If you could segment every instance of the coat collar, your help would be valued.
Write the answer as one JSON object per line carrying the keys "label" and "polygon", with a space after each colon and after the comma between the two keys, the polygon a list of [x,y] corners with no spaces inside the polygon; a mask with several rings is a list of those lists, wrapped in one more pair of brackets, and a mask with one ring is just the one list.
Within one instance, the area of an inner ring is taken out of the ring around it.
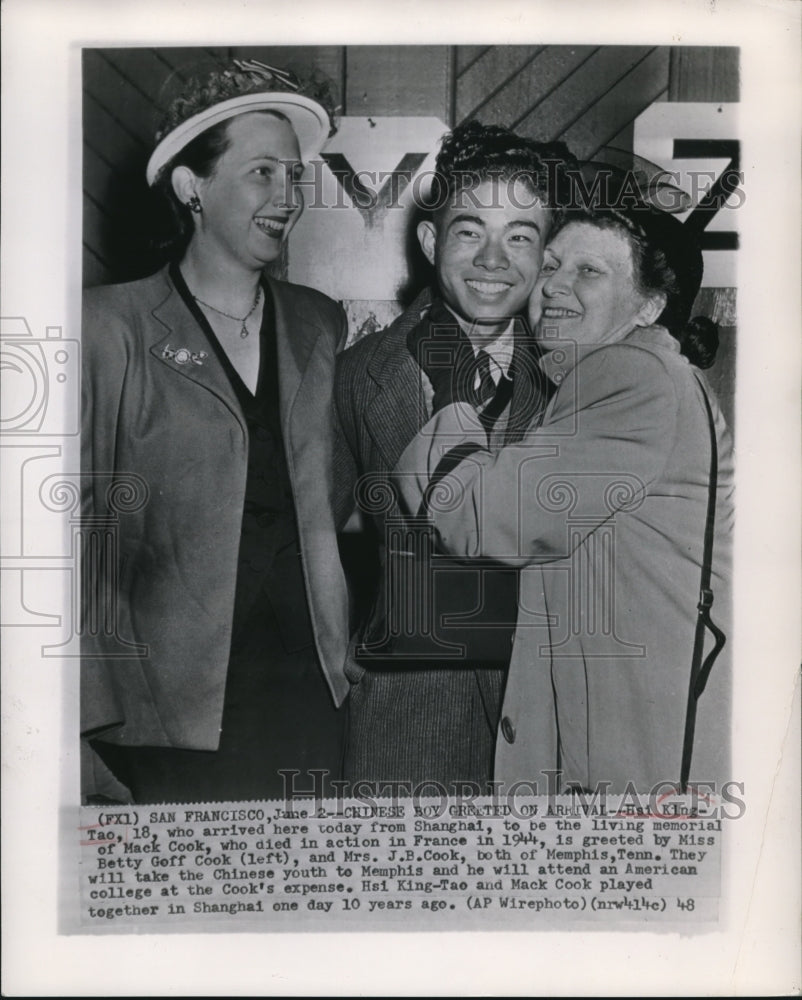
{"label": "coat collar", "polygon": [[394,468],[404,448],[428,419],[428,410],[425,399],[420,368],[407,349],[407,335],[422,319],[432,298],[428,288],[384,331],[378,335],[378,343],[368,362],[367,371],[379,390],[367,406],[364,418],[368,430],[389,469]]}
{"label": "coat collar", "polygon": [[[222,401],[245,429],[245,422],[238,400],[227,376],[203,330],[191,314],[165,268],[157,277],[157,305],[150,311],[166,334],[150,346],[150,353],[178,376],[186,378],[210,392]],[[301,299],[287,283],[268,277],[267,282],[274,302],[278,360],[282,427],[286,430],[295,400],[317,339],[321,331],[300,309]]]}
{"label": "coat collar", "polygon": [[567,340],[557,348],[552,348],[542,354],[539,363],[541,369],[551,382],[559,386],[578,363],[593,353],[620,344],[667,351],[671,354],[678,355],[680,351],[679,342],[663,327],[657,324],[644,327],[637,327],[621,340],[598,344],[579,344],[573,341]]}
{"label": "coat collar", "polygon": [[311,321],[307,313],[301,310],[304,299],[291,284],[267,276],[275,310],[275,324],[279,372],[280,406],[283,427],[288,435],[288,426],[293,410],[293,406],[318,339],[322,331],[321,327]]}
{"label": "coat collar", "polygon": [[161,281],[157,304],[150,312],[165,334],[150,346],[150,354],[179,377],[185,378],[210,392],[222,401],[244,427],[243,415],[231,384],[203,330],[191,314],[168,274],[170,269],[166,268],[157,276]]}
{"label": "coat collar", "polygon": [[[379,337],[379,341],[368,362],[367,372],[379,388],[379,392],[368,405],[365,414],[365,424],[389,469],[395,467],[403,450],[430,417],[424,390],[424,381],[419,367],[408,351],[407,335],[423,320],[433,300],[433,292],[426,288],[405,311]],[[516,321],[514,328],[514,344],[513,365],[519,373],[514,379],[511,412],[517,416],[508,423],[507,441],[517,440],[534,419],[540,416],[546,401],[537,373],[537,353],[525,324]]]}
{"label": "coat collar", "polygon": [[406,337],[423,319],[432,303],[432,291],[427,288],[422,291],[405,311],[394,320],[382,333],[378,334],[378,345],[370,357],[367,368],[368,373],[375,382],[383,388],[395,383],[399,375],[408,376],[410,372],[419,372],[418,367],[406,348]]}

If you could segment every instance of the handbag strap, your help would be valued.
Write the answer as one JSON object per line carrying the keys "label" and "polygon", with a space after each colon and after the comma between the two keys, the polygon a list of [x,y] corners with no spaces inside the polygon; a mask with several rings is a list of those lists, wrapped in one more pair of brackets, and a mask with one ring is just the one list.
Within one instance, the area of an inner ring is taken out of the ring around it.
{"label": "handbag strap", "polygon": [[466,442],[451,449],[442,456],[424,491],[420,506],[418,510],[418,517],[428,516],[430,498],[441,480],[451,472],[466,458],[483,448],[480,444],[472,442]]}
{"label": "handbag strap", "polygon": [[[708,393],[701,379],[696,376],[707,414],[711,449],[708,496],[700,586],[695,635],[691,666],[680,777],[681,790],[686,791],[691,764],[695,732],[697,703],[706,686],[714,662],[726,642],[726,637],[710,618],[710,610],[715,599],[711,588],[712,556],[715,522],[715,507],[718,473],[718,449],[714,419]],[[711,632],[715,640],[713,648],[703,661],[702,657],[706,629]]]}

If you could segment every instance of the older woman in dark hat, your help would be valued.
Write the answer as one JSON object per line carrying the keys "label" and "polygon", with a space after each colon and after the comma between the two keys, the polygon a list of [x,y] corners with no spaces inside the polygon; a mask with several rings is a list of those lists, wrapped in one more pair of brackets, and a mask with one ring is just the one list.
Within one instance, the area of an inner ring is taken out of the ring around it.
{"label": "older woman in dark hat", "polygon": [[[519,616],[496,749],[496,780],[534,780],[542,792],[552,786],[544,772],[559,772],[559,787],[650,790],[661,782],[683,785],[693,779],[721,783],[728,775],[728,669],[723,657],[712,664],[728,626],[732,511],[732,446],[719,407],[698,368],[710,363],[716,332],[710,323],[688,319],[702,276],[702,257],[696,238],[674,218],[642,206],[570,214],[551,240],[530,306],[552,394],[541,426],[531,428],[520,442],[491,455],[480,420],[467,402],[454,402],[439,411],[405,452],[398,467],[400,489],[410,510],[417,511],[425,494],[441,549],[461,557],[488,556],[521,568]],[[443,504],[429,487],[434,477],[450,498]]]}
{"label": "older woman in dark hat", "polygon": [[[86,547],[82,697],[83,733],[94,754],[87,759],[86,791],[145,802],[267,798],[283,795],[282,769],[323,770],[336,777],[341,755],[341,704],[349,686],[342,672],[347,639],[347,595],[338,556],[330,498],[332,441],[330,405],[335,351],[346,335],[343,310],[319,292],[267,277],[265,267],[277,259],[303,206],[297,185],[307,160],[317,154],[331,131],[330,113],[291,74],[242,61],[191,85],[171,104],[147,169],[147,181],[167,199],[178,225],[173,260],[146,280],[87,290],[83,322],[84,378],[83,460],[87,525],[116,520],[116,538],[101,548]],[[116,483],[138,483],[143,501],[124,514],[110,507]]]}

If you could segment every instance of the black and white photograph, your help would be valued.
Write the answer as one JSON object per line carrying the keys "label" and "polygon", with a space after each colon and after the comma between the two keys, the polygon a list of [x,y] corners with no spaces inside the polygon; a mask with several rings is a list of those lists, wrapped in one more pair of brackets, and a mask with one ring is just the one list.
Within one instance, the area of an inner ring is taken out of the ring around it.
{"label": "black and white photograph", "polygon": [[[797,7],[751,3],[687,4],[673,31],[669,4],[500,4],[501,19],[473,4],[402,4],[395,17],[360,3],[290,12],[277,4],[161,5],[149,27],[128,3],[114,15],[86,1],[79,27],[46,2],[7,5],[4,101],[2,377],[6,904],[20,921],[6,941],[8,995],[127,992],[111,955],[151,954],[130,980],[144,994],[166,985],[243,994],[659,992],[792,993],[799,989],[799,567],[799,61]],[[32,970],[29,955],[44,920],[57,962]],[[499,981],[469,974],[477,947],[499,953]],[[634,953],[641,957],[601,986],[591,967]],[[59,67],[60,88],[42,84],[37,48]]]}
{"label": "black and white photograph", "polygon": [[[284,798],[287,770],[308,787],[312,771],[352,786],[404,783],[408,797],[427,782],[445,795],[562,772],[556,788],[642,789],[700,776],[719,794],[727,781],[729,724],[730,634],[737,210],[741,202],[738,49],[629,46],[346,47],[233,50],[84,50],[84,264],[82,486],[84,507],[82,727],[88,802],[180,803]],[[470,480],[460,504],[433,513],[430,564],[403,513],[416,516],[431,475],[448,488],[442,457]],[[164,115],[147,162],[150,112]],[[698,630],[700,586],[713,605]],[[476,407],[455,430],[453,404]],[[474,355],[488,364],[487,399]],[[230,149],[231,176],[217,167]]]}

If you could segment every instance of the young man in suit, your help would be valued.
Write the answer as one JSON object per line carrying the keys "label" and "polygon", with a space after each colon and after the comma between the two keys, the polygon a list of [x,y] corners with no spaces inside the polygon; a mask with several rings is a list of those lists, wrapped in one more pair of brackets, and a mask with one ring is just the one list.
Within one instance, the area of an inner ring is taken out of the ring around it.
{"label": "young man in suit", "polygon": [[[388,590],[387,529],[401,513],[388,488],[399,456],[420,427],[451,398],[452,378],[467,378],[486,408],[488,439],[492,448],[514,439],[543,412],[545,398],[535,363],[534,345],[520,317],[534,286],[570,155],[562,144],[540,144],[500,127],[468,122],[445,137],[438,155],[427,217],[417,225],[417,237],[437,280],[389,328],[369,335],[340,356],[334,391],[340,434],[337,483],[342,506],[356,505],[375,534],[380,566],[375,611],[358,627],[354,650],[370,648],[377,623],[394,617]],[[420,788],[425,781],[454,795],[466,783],[483,790],[492,776],[494,745],[506,673],[507,651],[489,663],[462,660],[457,663],[352,659],[346,669],[352,684],[344,776],[352,782],[402,782],[402,788]],[[517,590],[510,597],[509,620],[515,622]],[[445,350],[430,351],[433,340]],[[379,494],[390,499],[376,503]]]}

